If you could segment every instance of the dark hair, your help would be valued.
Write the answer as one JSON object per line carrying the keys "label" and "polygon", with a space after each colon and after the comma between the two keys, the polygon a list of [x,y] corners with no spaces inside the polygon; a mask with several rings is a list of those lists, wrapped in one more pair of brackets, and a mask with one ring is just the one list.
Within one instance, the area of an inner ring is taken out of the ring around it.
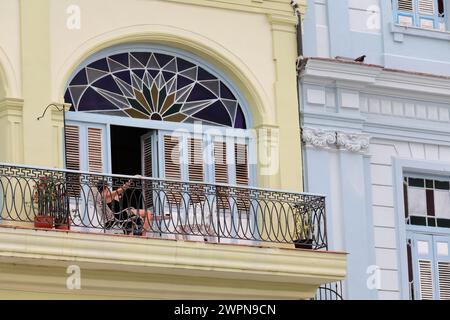
{"label": "dark hair", "polygon": [[105,189],[106,187],[107,189],[107,183],[104,181],[99,181],[96,186],[99,192],[102,193]]}

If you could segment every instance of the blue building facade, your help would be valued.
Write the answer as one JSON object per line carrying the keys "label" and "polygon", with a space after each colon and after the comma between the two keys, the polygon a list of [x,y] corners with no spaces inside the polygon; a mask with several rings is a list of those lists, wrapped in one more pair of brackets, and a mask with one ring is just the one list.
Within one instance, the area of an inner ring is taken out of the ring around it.
{"label": "blue building facade", "polygon": [[[303,22],[304,58],[299,68],[299,84],[301,100],[302,134],[306,191],[327,194],[329,236],[332,243],[331,249],[349,252],[348,277],[343,289],[346,299],[450,299],[450,37],[450,0],[309,0],[308,10]],[[366,60],[359,62],[353,61],[364,54]]]}

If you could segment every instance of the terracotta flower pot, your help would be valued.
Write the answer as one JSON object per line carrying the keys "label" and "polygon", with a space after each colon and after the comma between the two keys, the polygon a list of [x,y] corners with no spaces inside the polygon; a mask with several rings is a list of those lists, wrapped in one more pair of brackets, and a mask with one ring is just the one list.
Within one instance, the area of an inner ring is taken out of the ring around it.
{"label": "terracotta flower pot", "polygon": [[49,229],[53,228],[54,224],[54,218],[50,216],[42,215],[36,215],[34,219],[34,227],[39,228],[44,228]]}
{"label": "terracotta flower pot", "polygon": [[55,222],[55,229],[60,230],[70,230],[70,226],[71,222],[70,216],[67,220],[67,221],[59,223],[57,222]]}
{"label": "terracotta flower pot", "polygon": [[305,249],[312,250],[313,248],[313,240],[311,239],[302,239],[300,240],[295,242],[295,248],[301,249]]}

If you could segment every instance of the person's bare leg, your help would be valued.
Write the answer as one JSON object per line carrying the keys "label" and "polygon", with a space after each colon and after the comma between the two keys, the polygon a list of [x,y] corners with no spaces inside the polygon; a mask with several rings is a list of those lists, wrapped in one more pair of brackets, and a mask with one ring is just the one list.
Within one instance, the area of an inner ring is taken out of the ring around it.
{"label": "person's bare leg", "polygon": [[144,232],[143,230],[142,236],[145,236],[147,231],[149,228],[150,221],[151,221],[153,217],[152,212],[141,209],[140,210],[136,210],[136,214],[138,214],[144,221]]}

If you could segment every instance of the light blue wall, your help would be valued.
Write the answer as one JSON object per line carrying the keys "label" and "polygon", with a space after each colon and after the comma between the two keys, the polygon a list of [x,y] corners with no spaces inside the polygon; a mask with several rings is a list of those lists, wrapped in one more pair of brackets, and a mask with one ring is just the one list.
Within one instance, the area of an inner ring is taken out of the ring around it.
{"label": "light blue wall", "polygon": [[[344,287],[346,299],[408,298],[404,288],[405,256],[401,249],[405,242],[403,238],[395,240],[391,235],[398,234],[402,227],[399,222],[380,221],[381,214],[394,211],[395,204],[389,202],[392,197],[389,184],[401,182],[398,175],[392,178],[390,162],[377,166],[376,158],[381,158],[395,144],[395,151],[407,155],[406,149],[397,149],[397,144],[402,148],[405,143],[417,144],[422,143],[444,150],[448,146],[450,100],[444,90],[430,94],[425,89],[436,80],[436,88],[440,86],[438,78],[430,77],[423,81],[423,87],[403,88],[394,81],[387,83],[375,83],[379,73],[390,76],[397,74],[376,67],[370,68],[317,60],[309,60],[300,80],[302,122],[304,146],[305,191],[327,195],[327,223],[330,249],[348,252],[348,272]],[[304,56],[332,58],[338,56],[352,58],[367,54],[365,63],[379,65],[388,68],[450,76],[450,32],[443,32],[396,26],[390,0],[308,0],[309,6],[303,21]],[[370,147],[377,144],[377,148],[354,152],[336,141],[323,144],[321,132],[311,134],[317,141],[305,140],[305,131],[319,129],[334,133],[343,132],[356,135],[364,134],[372,137]],[[367,274],[371,267],[379,268],[381,281],[377,287],[371,287],[366,284],[373,274]],[[448,156],[444,151],[442,158],[447,162],[450,158],[450,147]],[[405,84],[414,76],[404,73]],[[401,221],[402,209],[396,209],[395,213]],[[385,253],[398,249],[397,257]],[[450,0],[446,0],[448,13],[450,13]],[[375,210],[382,206],[385,211]],[[411,157],[416,156],[411,150]]]}
{"label": "light blue wall", "polygon": [[[450,76],[450,25],[447,21],[447,32],[436,31],[414,28],[407,28],[396,26],[391,0],[308,0],[308,7],[304,22],[304,56],[319,56],[332,58],[340,56],[355,58],[363,54],[367,55],[366,63],[381,65],[390,68],[419,72]],[[366,24],[376,20],[376,14],[369,10],[373,9],[372,5],[378,6],[380,13],[380,29],[369,29]],[[450,0],[446,0],[447,17],[450,13]]]}

